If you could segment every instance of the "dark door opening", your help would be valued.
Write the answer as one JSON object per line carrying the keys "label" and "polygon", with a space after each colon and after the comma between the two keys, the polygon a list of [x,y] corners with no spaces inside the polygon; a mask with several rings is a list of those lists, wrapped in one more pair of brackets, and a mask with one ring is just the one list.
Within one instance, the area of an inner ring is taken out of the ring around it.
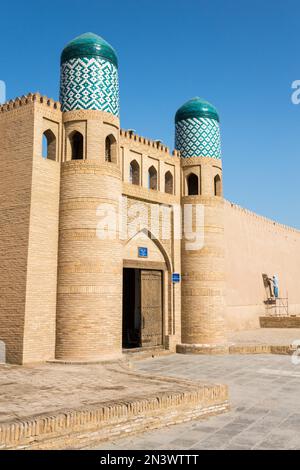
{"label": "dark door opening", "polygon": [[127,349],[132,348],[137,348],[142,346],[141,341],[141,298],[140,277],[140,273],[138,269],[126,268],[123,271],[123,348]]}
{"label": "dark door opening", "polygon": [[123,329],[122,333],[123,343],[123,349],[146,347],[155,347],[163,344],[163,330],[162,271],[154,270],[145,270],[129,268],[123,268]]}

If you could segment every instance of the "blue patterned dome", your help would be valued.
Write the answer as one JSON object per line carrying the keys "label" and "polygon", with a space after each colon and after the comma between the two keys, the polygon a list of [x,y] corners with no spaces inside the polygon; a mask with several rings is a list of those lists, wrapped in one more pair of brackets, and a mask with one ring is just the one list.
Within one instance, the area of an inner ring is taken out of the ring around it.
{"label": "blue patterned dome", "polygon": [[62,51],[61,59],[60,99],[63,112],[82,109],[85,110],[97,110],[107,112],[119,117],[119,95],[118,72],[118,63],[117,56],[113,48],[101,37],[93,33],[85,33],[71,41]]}
{"label": "blue patterned dome", "polygon": [[218,113],[216,109],[213,105],[199,97],[194,97],[179,108],[176,113],[175,118],[175,124],[179,121],[194,117],[198,118],[203,117],[214,119],[219,122],[219,118]]}
{"label": "blue patterned dome", "polygon": [[175,148],[180,151],[183,158],[194,157],[200,157],[221,158],[220,130],[219,127],[219,116],[214,106],[199,97],[195,97],[187,102],[177,110],[175,117]]}
{"label": "blue patterned dome", "polygon": [[70,59],[81,57],[100,57],[105,58],[113,63],[118,68],[118,61],[116,53],[112,46],[101,37],[100,36],[90,32],[81,35],[77,37],[68,43],[63,50],[61,56],[61,64],[62,64]]}

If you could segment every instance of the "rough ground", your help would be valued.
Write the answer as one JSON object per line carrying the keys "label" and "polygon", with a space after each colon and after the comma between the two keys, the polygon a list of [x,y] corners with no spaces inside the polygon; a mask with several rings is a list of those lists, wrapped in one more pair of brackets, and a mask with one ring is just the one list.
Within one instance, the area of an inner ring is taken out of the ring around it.
{"label": "rough ground", "polygon": [[7,422],[11,420],[28,418],[40,414],[54,414],[58,412],[87,406],[103,404],[111,400],[116,401],[156,395],[162,392],[179,392],[188,389],[184,382],[169,382],[158,377],[142,376],[121,362],[117,364],[84,364],[80,365],[60,364],[46,364],[27,366],[0,365],[0,423]]}

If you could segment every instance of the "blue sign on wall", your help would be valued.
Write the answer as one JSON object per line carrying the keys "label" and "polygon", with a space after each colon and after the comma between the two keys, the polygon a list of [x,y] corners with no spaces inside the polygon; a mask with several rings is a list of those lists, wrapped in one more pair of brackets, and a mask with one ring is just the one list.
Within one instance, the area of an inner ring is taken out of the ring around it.
{"label": "blue sign on wall", "polygon": [[143,258],[147,258],[148,256],[148,248],[146,247],[138,247],[138,256]]}
{"label": "blue sign on wall", "polygon": [[178,273],[172,273],[172,282],[175,283],[179,283],[181,280],[181,275]]}

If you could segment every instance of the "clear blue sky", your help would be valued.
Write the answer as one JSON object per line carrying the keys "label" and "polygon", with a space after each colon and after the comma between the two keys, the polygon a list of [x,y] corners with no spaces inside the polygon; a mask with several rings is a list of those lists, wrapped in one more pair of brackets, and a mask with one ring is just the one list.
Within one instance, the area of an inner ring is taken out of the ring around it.
{"label": "clear blue sky", "polygon": [[58,100],[59,74],[59,58],[61,50],[67,42],[83,32],[91,31],[100,35],[113,45],[119,56],[121,112],[121,124],[123,128],[134,128],[139,134],[155,139],[159,138],[172,148],[174,139],[174,113],[179,106],[192,97],[198,95],[213,103],[218,109],[221,119],[225,197],[261,214],[300,228],[299,204],[300,142],[300,105],[296,106],[291,103],[291,83],[300,77],[300,0],[99,0],[75,0],[27,1],[16,0],[1,3],[1,27],[0,31],[1,57],[0,80],[6,80],[8,99],[30,92],[38,91]]}

